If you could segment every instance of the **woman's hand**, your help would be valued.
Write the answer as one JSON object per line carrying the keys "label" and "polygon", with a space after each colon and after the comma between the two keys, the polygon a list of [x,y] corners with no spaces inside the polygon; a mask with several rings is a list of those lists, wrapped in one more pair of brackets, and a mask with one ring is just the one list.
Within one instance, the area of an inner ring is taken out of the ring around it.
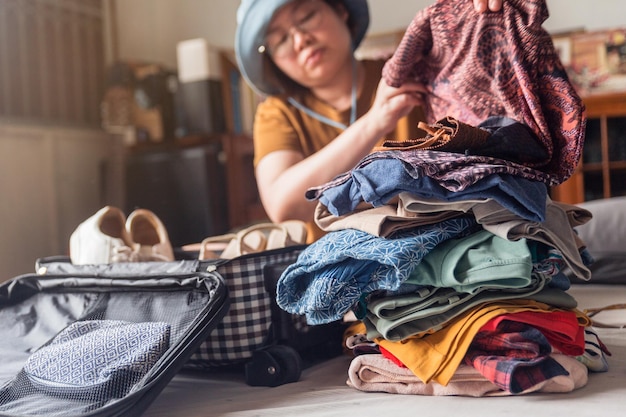
{"label": "woman's hand", "polygon": [[502,0],[473,0],[474,6],[477,12],[484,12],[488,10],[495,12],[500,10],[502,6]]}
{"label": "woman's hand", "polygon": [[382,78],[378,85],[375,98],[371,108],[365,115],[369,129],[371,129],[375,136],[381,137],[390,132],[396,127],[398,121],[403,117],[410,113],[413,108],[423,104],[423,96],[426,92],[425,87],[421,84],[414,82],[407,82],[398,88],[390,87]]}

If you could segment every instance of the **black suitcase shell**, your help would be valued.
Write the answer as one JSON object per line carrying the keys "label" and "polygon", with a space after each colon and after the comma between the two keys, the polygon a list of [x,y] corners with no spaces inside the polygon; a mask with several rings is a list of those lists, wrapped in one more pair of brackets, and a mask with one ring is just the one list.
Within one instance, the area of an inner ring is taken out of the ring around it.
{"label": "black suitcase shell", "polygon": [[[219,273],[198,272],[198,263],[193,261],[136,263],[76,266],[60,258],[60,263],[50,259],[36,265],[40,274],[24,274],[0,285],[0,356],[2,363],[0,370],[0,416],[137,416],[141,415],[222,319],[228,309],[228,290]],[[24,374],[25,365],[34,353],[50,344],[53,338],[73,324],[93,324],[103,322],[120,322],[134,324],[166,323],[170,342],[148,371],[140,379],[127,382],[117,381],[116,392],[122,396],[103,394],[98,388],[64,387],[61,392],[41,388],[31,374]]]}

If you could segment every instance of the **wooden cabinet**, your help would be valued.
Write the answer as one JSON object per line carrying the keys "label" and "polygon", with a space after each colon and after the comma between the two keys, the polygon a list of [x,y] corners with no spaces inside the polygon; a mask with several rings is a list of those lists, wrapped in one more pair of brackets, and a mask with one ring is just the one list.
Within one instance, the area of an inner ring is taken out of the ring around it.
{"label": "wooden cabinet", "polygon": [[261,203],[256,183],[253,162],[253,142],[252,137],[246,134],[238,134],[230,133],[222,135],[222,144],[226,161],[226,177],[230,227],[234,229],[259,221],[269,221]]}
{"label": "wooden cabinet", "polygon": [[[126,205],[129,211],[136,207],[144,207],[155,211],[167,227],[173,246],[180,246],[200,242],[204,237],[220,235],[247,226],[252,223],[268,221],[262,206],[256,184],[253,162],[253,141],[251,135],[251,117],[253,113],[251,91],[246,85],[237,67],[232,51],[224,51],[220,53],[222,68],[222,79],[217,85],[221,90],[221,107],[215,115],[215,120],[222,119],[220,123],[213,122],[214,132],[195,133],[182,137],[168,138],[161,143],[151,143],[137,144],[128,150],[126,161]],[[197,99],[198,105],[212,108],[214,103],[208,106],[204,99]],[[210,124],[191,131],[213,130]],[[214,84],[207,85],[195,88],[213,88]],[[249,106],[244,113],[244,103]],[[197,96],[206,98],[207,94]]]}
{"label": "wooden cabinet", "polygon": [[587,111],[587,124],[585,142],[581,162],[570,179],[552,190],[552,199],[560,201],[575,204],[585,201],[626,195],[626,92],[621,93],[589,95],[583,98]]}
{"label": "wooden cabinet", "polygon": [[128,150],[125,167],[126,208],[128,212],[138,207],[149,208],[157,214],[167,227],[172,244],[176,247],[199,242],[206,237],[220,235],[258,221],[266,221],[266,216],[259,199],[253,169],[252,154],[252,140],[248,135],[218,134],[189,136],[160,144],[139,145]]}
{"label": "wooden cabinet", "polygon": [[219,235],[227,232],[229,228],[227,193],[220,138],[210,136],[202,137],[198,136],[179,139],[168,143],[137,146],[129,150],[125,163],[125,210],[127,214],[138,208],[146,208],[152,210],[164,224],[168,231],[170,241],[174,247],[200,242],[205,237]]}
{"label": "wooden cabinet", "polygon": [[237,66],[233,50],[223,50],[220,54],[222,73],[222,88],[226,133],[222,135],[222,142],[225,156],[230,227],[237,228],[261,221],[269,221],[260,201],[253,164],[254,150],[252,134],[252,126],[256,107],[261,99],[247,84],[243,78]]}

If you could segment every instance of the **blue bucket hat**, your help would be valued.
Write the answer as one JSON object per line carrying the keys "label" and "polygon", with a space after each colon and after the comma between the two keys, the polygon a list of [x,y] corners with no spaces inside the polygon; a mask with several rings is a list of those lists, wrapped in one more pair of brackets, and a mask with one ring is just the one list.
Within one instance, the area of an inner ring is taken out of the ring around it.
{"label": "blue bucket hat", "polygon": [[[265,34],[270,21],[277,10],[293,0],[242,0],[237,12],[237,27],[235,39],[235,52],[238,65],[242,75],[249,85],[262,95],[273,95],[281,92],[281,87],[270,82],[264,71],[263,56],[258,50],[265,42]],[[355,26],[352,34],[353,50],[358,47],[366,33],[369,23],[369,8],[366,0],[342,0]]]}

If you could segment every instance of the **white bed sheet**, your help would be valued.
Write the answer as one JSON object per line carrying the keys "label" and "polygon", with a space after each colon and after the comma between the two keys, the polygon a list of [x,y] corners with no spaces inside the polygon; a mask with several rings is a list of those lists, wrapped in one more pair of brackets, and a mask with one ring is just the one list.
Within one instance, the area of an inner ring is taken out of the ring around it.
{"label": "white bed sheet", "polygon": [[[274,388],[246,386],[242,375],[221,373],[212,375],[182,372],[173,379],[144,415],[152,417],[260,416],[285,417],[331,416],[346,417],[357,415],[398,417],[423,415],[430,417],[461,415],[465,417],[505,416],[516,417],[541,416],[594,417],[626,417],[626,329],[600,329],[596,331],[612,353],[608,359],[610,368],[606,373],[590,373],[587,385],[579,390],[564,394],[534,394],[519,396],[479,398],[457,397],[437,397],[361,392],[346,385],[347,371],[351,358],[345,355],[304,370],[300,381]],[[600,307],[612,304],[626,303],[626,286],[606,285],[576,285],[569,291],[577,300],[581,309]],[[626,310],[615,310],[598,315],[598,320],[614,324],[626,324]]]}

